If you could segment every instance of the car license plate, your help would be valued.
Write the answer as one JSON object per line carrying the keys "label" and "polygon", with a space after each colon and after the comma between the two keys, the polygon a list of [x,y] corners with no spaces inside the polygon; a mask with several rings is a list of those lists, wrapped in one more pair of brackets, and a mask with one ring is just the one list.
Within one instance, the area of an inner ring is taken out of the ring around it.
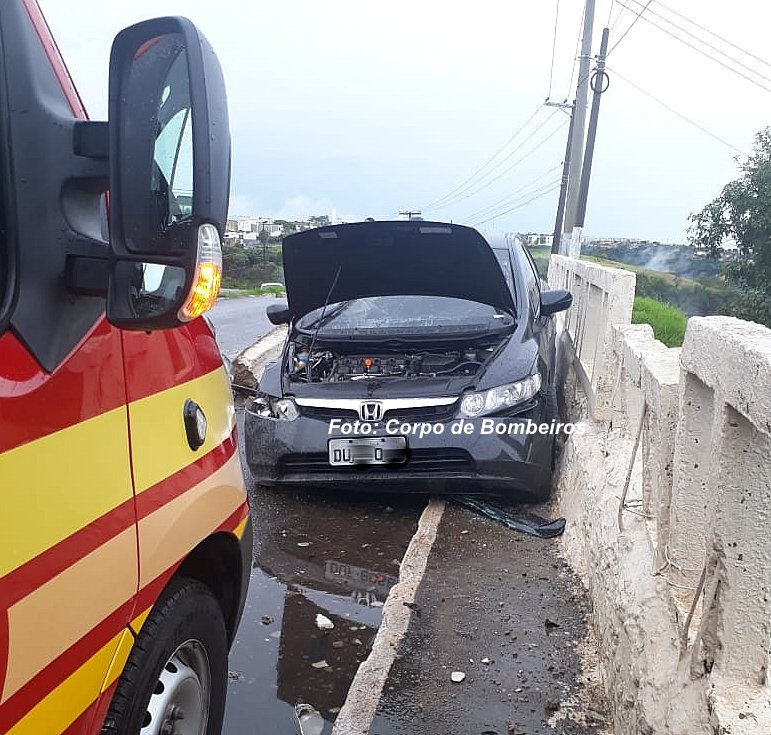
{"label": "car license plate", "polygon": [[371,465],[397,464],[406,462],[407,437],[398,436],[396,437],[382,437],[330,439],[328,443],[328,453],[330,466]]}

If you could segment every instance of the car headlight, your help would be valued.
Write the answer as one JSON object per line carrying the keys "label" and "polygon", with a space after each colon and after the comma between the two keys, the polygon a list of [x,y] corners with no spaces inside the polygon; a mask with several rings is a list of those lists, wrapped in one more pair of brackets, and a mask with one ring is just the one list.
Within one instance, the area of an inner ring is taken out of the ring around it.
{"label": "car headlight", "polygon": [[533,398],[540,390],[542,382],[540,373],[536,373],[520,381],[508,384],[480,392],[468,393],[462,398],[459,414],[464,417],[473,418],[494,413],[525,402]]}
{"label": "car headlight", "polygon": [[292,398],[282,398],[278,399],[263,395],[255,398],[252,405],[252,411],[262,418],[271,418],[279,420],[292,421],[299,417],[299,411],[296,404]]}

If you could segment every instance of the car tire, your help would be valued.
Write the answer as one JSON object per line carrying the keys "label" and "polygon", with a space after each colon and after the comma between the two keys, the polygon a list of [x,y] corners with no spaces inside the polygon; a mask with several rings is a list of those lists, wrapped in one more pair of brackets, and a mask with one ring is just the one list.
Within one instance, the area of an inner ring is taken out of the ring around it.
{"label": "car tire", "polygon": [[157,602],[141,629],[119,681],[102,728],[102,735],[153,735],[177,731],[172,723],[183,720],[195,735],[219,735],[224,715],[227,681],[227,635],[222,611],[210,589],[196,580],[181,577],[172,580]]}

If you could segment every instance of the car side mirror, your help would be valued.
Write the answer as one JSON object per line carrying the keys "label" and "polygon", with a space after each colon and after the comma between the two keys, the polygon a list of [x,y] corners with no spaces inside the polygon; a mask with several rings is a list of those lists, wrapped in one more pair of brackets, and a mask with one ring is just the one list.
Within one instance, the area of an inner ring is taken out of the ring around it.
{"label": "car side mirror", "polygon": [[212,307],[219,291],[222,269],[221,237],[227,214],[230,172],[230,140],[224,79],[217,57],[206,39],[188,19],[169,17],[142,22],[121,31],[114,40],[110,61],[109,114],[110,263],[106,313],[111,323],[122,328],[147,330],[176,327],[197,317]]}
{"label": "car side mirror", "polygon": [[290,320],[290,312],[286,301],[269,305],[266,308],[266,314],[270,322],[275,325],[289,324]]}
{"label": "car side mirror", "polygon": [[540,305],[540,312],[542,316],[549,316],[567,310],[572,304],[572,295],[569,291],[561,289],[554,289],[541,292]]}

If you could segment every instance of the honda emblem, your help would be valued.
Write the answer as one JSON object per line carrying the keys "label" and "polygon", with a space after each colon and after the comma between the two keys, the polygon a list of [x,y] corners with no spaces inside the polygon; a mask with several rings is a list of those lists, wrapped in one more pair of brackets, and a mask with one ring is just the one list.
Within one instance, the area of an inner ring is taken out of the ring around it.
{"label": "honda emblem", "polygon": [[361,403],[359,407],[359,416],[362,421],[371,422],[375,422],[382,419],[383,413],[382,403],[379,401],[367,401]]}

